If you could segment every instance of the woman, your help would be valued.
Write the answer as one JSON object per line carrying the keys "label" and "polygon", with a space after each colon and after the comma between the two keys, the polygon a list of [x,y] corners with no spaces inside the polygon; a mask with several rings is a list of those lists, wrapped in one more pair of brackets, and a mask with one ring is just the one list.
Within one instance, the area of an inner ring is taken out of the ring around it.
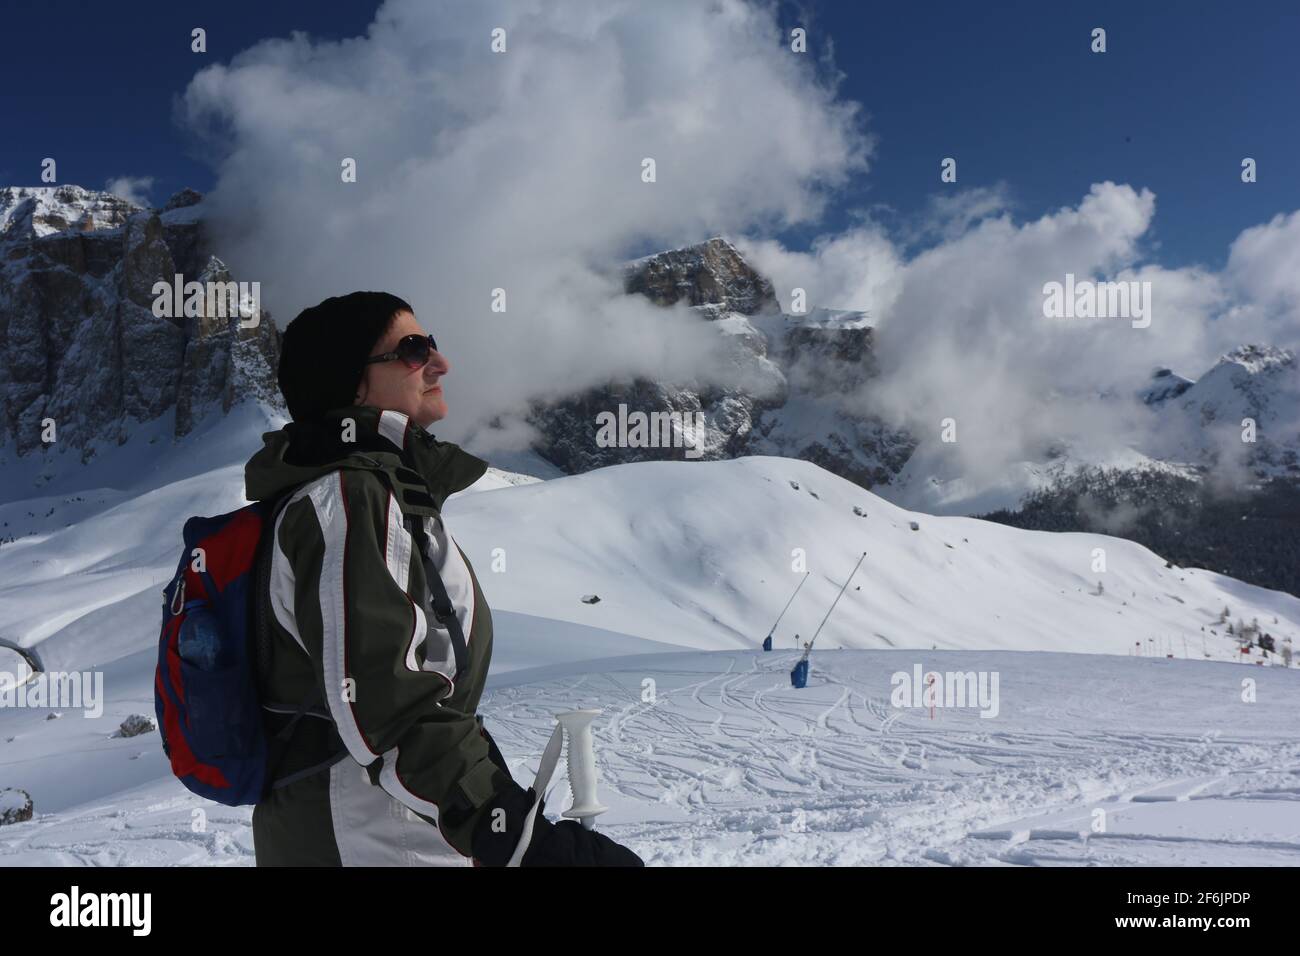
{"label": "woman", "polygon": [[[253,811],[253,831],[257,865],[505,865],[518,848],[534,794],[518,786],[475,712],[491,662],[492,618],[472,568],[442,523],[440,507],[448,496],[470,485],[486,471],[486,463],[426,431],[448,413],[442,382],[450,367],[405,301],[386,293],[356,292],[305,310],[285,328],[278,380],[293,419],[283,430],[263,434],[264,446],[246,465],[247,498],[285,502],[274,522],[266,602],[269,636],[259,670],[263,700],[268,702],[268,721],[283,741],[273,769],[278,785]],[[634,852],[572,821],[550,824],[539,807],[522,865],[642,865]],[[319,705],[299,720],[291,715],[304,702]]]}

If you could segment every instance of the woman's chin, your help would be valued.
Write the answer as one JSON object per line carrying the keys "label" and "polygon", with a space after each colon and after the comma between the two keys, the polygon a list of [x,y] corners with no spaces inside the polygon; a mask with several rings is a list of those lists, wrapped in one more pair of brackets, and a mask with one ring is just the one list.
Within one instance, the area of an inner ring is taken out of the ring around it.
{"label": "woman's chin", "polygon": [[445,417],[448,410],[444,399],[441,393],[425,395],[420,405],[418,414],[415,418],[418,424],[426,428]]}

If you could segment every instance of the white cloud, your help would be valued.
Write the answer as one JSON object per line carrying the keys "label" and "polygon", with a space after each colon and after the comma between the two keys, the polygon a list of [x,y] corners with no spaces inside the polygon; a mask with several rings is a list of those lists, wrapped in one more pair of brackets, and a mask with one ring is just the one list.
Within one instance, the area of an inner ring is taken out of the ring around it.
{"label": "white cloud", "polygon": [[[240,279],[262,281],[263,300],[280,324],[326,297],[359,289],[383,289],[407,298],[450,356],[448,436],[532,397],[631,374],[707,373],[709,347],[696,324],[620,294],[621,285],[606,274],[612,259],[645,244],[669,248],[710,235],[817,220],[832,189],[865,168],[871,145],[852,104],[841,102],[818,79],[809,59],[788,51],[772,10],[738,2],[671,2],[461,3],[391,0],[380,9],[366,36],[335,43],[314,41],[302,34],[264,42],[194,76],[180,110],[219,158],[219,183],[207,199],[221,252]],[[358,161],[358,183],[340,183],[340,160]],[[489,45],[493,27],[506,29],[507,53],[493,54]],[[488,310],[494,288],[507,290],[507,314]],[[642,158],[657,162],[657,183],[641,182]]]}
{"label": "white cloud", "polygon": [[147,207],[151,204],[147,195],[153,186],[154,178],[149,176],[138,177],[122,176],[109,179],[104,186],[104,191],[141,207]]}
{"label": "white cloud", "polygon": [[1225,277],[1240,302],[1230,317],[1248,336],[1271,344],[1294,347],[1300,344],[1300,241],[1300,210],[1278,215],[1266,223],[1244,230],[1231,246]]}
{"label": "white cloud", "polygon": [[898,295],[903,264],[898,251],[882,229],[869,224],[838,234],[816,238],[807,252],[786,249],[774,240],[740,239],[735,242],[737,249],[753,267],[772,281],[776,295],[785,310],[790,310],[792,291],[798,287],[805,291],[809,308],[854,309],[880,314],[888,309]]}
{"label": "white cloud", "polygon": [[945,241],[955,239],[982,220],[1008,212],[1011,206],[1009,186],[1003,181],[991,187],[971,187],[951,192],[946,189],[929,197],[924,211],[914,223],[903,222],[903,239],[908,246],[925,241]]}

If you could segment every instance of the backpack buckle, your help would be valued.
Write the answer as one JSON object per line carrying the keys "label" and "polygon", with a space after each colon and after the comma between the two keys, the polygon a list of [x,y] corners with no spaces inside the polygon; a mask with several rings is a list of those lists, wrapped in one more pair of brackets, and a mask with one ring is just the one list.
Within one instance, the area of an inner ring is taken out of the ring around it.
{"label": "backpack buckle", "polygon": [[183,570],[178,577],[178,585],[174,593],[171,605],[171,612],[173,616],[179,615],[184,608],[185,577]]}

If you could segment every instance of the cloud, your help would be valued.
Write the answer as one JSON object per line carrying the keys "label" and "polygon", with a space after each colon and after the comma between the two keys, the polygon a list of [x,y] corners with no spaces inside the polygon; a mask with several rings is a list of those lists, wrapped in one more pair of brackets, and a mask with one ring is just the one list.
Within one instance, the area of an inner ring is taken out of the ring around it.
{"label": "cloud", "polygon": [[1300,261],[1300,210],[1278,215],[1267,223],[1245,229],[1232,244],[1224,278],[1239,302],[1229,318],[1253,339],[1289,348],[1300,344]]}
{"label": "cloud", "polygon": [[[821,222],[840,186],[869,172],[875,144],[858,105],[841,99],[827,44],[818,60],[792,53],[773,6],[738,2],[580,0],[564,3],[389,0],[363,36],[334,42],[304,35],[267,40],[194,75],[176,111],[214,159],[219,180],[206,202],[215,245],[240,279],[262,281],[263,302],[282,326],[302,308],[355,289],[386,289],[406,298],[448,352],[450,415],[438,434],[459,441],[493,417],[513,415],[529,402],[632,376],[717,380],[727,363],[695,317],[622,295],[616,267],[620,258],[727,234],[773,285],[787,309],[793,288],[806,289],[809,305],[871,312],[883,375],[850,400],[858,410],[908,425],[921,441],[917,460],[937,473],[991,478],[1065,440],[1077,448],[1110,448],[1150,438],[1151,416],[1126,400],[1161,365],[1197,377],[1223,352],[1246,340],[1287,344],[1298,336],[1300,217],[1295,212],[1241,233],[1224,270],[1166,269],[1148,260],[1156,195],[1123,183],[1099,182],[1074,203],[1024,220],[1007,185],[938,192],[913,221],[884,223],[859,212],[853,226],[794,251],[769,238],[784,227]],[[1043,317],[1043,286],[1067,275],[1151,283],[1151,327],[1137,330],[1125,319],[1050,319]],[[958,420],[957,445],[938,443],[940,421]],[[340,182],[345,157],[357,163],[357,183]],[[657,182],[642,182],[642,160],[655,159]],[[490,49],[495,28],[505,30],[506,53]],[[490,309],[495,289],[506,291],[506,313]],[[497,440],[527,438],[514,427]]]}
{"label": "cloud", "polygon": [[954,240],[984,219],[1009,212],[1011,207],[1010,190],[1008,184],[1001,182],[989,187],[975,187],[932,194],[928,199],[924,210],[915,222],[903,222],[901,226],[903,243],[910,247],[921,243]]}
{"label": "cloud", "polygon": [[[796,286],[809,289],[809,306],[868,310],[872,315],[883,374],[850,399],[852,409],[906,425],[920,441],[912,466],[920,475],[964,476],[971,487],[1002,480],[1022,462],[1043,462],[1048,449],[1063,442],[1081,457],[1109,458],[1129,448],[1159,447],[1161,420],[1128,399],[1147,383],[1154,367],[1171,367],[1195,379],[1225,352],[1245,342],[1292,345],[1300,328],[1300,214],[1280,216],[1239,236],[1222,274],[1200,268],[1168,269],[1144,260],[1147,235],[1156,214],[1155,194],[1119,183],[1096,183],[1078,202],[1027,221],[1016,222],[1005,190],[975,191],[931,202],[920,222],[889,229],[870,223],[817,239],[807,252],[788,250],[770,239],[747,242],[742,248],[782,292]],[[1048,319],[1043,314],[1044,284],[1064,281],[1067,272],[1079,279],[1150,283],[1151,326],[1135,329],[1129,319]],[[957,443],[941,442],[941,423],[951,417],[957,424]],[[907,251],[917,235],[927,235],[931,244],[917,252]]]}
{"label": "cloud", "polygon": [[[461,3],[393,0],[382,5],[365,36],[337,42],[316,41],[301,33],[263,42],[195,75],[178,105],[178,116],[216,157],[219,183],[207,198],[215,243],[238,278],[262,282],[263,301],[280,325],[325,297],[359,289],[386,289],[406,298],[447,351],[452,367],[446,386],[452,413],[439,432],[451,438],[530,399],[630,375],[708,375],[713,340],[687,317],[623,295],[613,262],[637,249],[685,245],[704,236],[818,220],[835,188],[866,168],[872,145],[853,104],[839,101],[810,58],[790,52],[772,8],[727,0],[706,5],[692,2]],[[344,157],[357,161],[357,183],[339,182]],[[642,182],[642,159],[655,159],[657,182]],[[494,289],[505,289],[507,312],[490,310]],[[506,53],[491,52],[491,33],[505,30]]]}
{"label": "cloud", "polygon": [[104,187],[104,191],[141,207],[146,207],[150,205],[148,195],[153,186],[154,177],[148,176],[137,177],[127,176],[120,176],[108,180]]}
{"label": "cloud", "polygon": [[849,309],[879,313],[887,311],[899,294],[903,261],[895,245],[880,227],[868,223],[836,235],[816,238],[807,252],[790,250],[773,240],[739,238],[735,242],[737,249],[754,268],[772,281],[776,295],[784,310],[790,311],[793,289],[804,289],[809,308]]}

